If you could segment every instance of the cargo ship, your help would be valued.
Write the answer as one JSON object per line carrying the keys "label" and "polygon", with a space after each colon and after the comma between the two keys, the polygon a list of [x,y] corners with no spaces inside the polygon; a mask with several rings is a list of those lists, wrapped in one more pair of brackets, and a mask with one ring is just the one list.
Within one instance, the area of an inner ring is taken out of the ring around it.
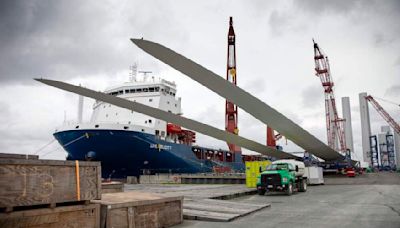
{"label": "cargo ship", "polygon": [[[90,121],[85,124],[81,121],[65,123],[55,131],[54,136],[60,144],[68,153],[67,160],[86,160],[101,161],[103,178],[124,178],[128,176],[137,176],[143,174],[166,173],[195,173],[218,172],[244,172],[244,164],[241,153],[234,153],[225,150],[199,146],[195,145],[196,141],[196,133],[173,124],[136,112],[99,101],[95,101]],[[105,93],[143,104],[182,116],[181,107],[181,98],[176,96],[177,88],[176,83],[161,79],[150,78],[145,75],[139,80],[132,76],[129,81],[106,89]]]}

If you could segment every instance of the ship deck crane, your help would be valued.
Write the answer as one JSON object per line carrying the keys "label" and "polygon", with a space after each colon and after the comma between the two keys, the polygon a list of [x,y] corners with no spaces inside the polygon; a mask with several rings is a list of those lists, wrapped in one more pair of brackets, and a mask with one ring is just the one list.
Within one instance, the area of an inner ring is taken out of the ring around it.
{"label": "ship deck crane", "polygon": [[[235,85],[237,84],[236,63],[236,56],[235,35],[232,17],[230,17],[229,25],[228,38],[227,61],[226,80],[230,82]],[[238,109],[237,105],[230,101],[226,99],[225,110],[225,131],[238,135]],[[241,153],[241,148],[231,143],[228,143],[229,150],[234,153]]]}
{"label": "ship deck crane", "polygon": [[[271,147],[276,148],[277,144],[275,143],[283,137],[284,136],[279,133],[275,134],[274,128],[273,130],[272,128],[267,126],[267,135],[266,133],[267,137],[267,146]],[[287,145],[287,140],[286,143]]]}
{"label": "ship deck crane", "polygon": [[372,105],[376,110],[383,118],[394,130],[397,134],[400,134],[400,126],[386,111],[371,95],[369,95],[364,98],[368,101],[368,102],[372,104]]}
{"label": "ship deck crane", "polygon": [[[347,151],[344,132],[344,119],[339,118],[337,110],[336,105],[333,88],[334,84],[332,80],[328,58],[322,51],[316,42],[313,39],[314,47],[314,56],[316,76],[320,78],[324,89],[325,98],[325,102],[327,133],[328,146],[343,153]],[[339,138],[339,145],[336,143]]]}

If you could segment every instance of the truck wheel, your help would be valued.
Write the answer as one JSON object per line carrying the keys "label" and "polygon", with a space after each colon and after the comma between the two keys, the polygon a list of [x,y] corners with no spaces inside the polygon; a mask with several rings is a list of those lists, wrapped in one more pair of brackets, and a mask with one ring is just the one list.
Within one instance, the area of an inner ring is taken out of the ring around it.
{"label": "truck wheel", "polygon": [[291,194],[292,196],[293,190],[293,184],[290,182],[287,187],[285,191],[286,195],[290,196]]}
{"label": "truck wheel", "polygon": [[265,195],[266,190],[264,189],[259,189],[257,190],[258,194],[259,195]]}
{"label": "truck wheel", "polygon": [[300,184],[299,188],[299,192],[306,192],[307,190],[307,184],[306,179],[305,181],[304,179],[300,181],[299,186]]}

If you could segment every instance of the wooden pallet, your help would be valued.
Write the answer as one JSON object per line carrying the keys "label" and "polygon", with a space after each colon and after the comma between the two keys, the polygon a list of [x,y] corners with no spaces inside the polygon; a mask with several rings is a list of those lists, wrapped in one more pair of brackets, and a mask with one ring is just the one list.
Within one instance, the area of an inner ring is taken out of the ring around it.
{"label": "wooden pallet", "polygon": [[251,204],[221,200],[207,199],[188,199],[184,201],[183,208],[183,215],[185,219],[192,220],[215,221],[224,222],[228,222],[233,220],[239,217],[244,216],[257,211],[271,206],[267,203]]}
{"label": "wooden pallet", "polygon": [[34,160],[38,160],[39,158],[39,156],[37,155],[19,154],[4,153],[0,153],[0,159],[21,159]]}
{"label": "wooden pallet", "polygon": [[31,209],[30,210],[18,211],[7,213],[0,213],[0,227],[5,228],[18,228],[22,227],[31,228],[65,228],[69,227],[86,228],[95,228],[99,227],[100,205],[96,204],[90,204],[86,205],[62,206],[53,208]]}
{"label": "wooden pallet", "polygon": [[101,199],[101,169],[100,162],[87,162],[81,161],[77,163],[73,161],[37,160],[9,159],[0,159],[0,208],[6,208],[6,210],[21,206],[28,206],[48,204],[52,206],[53,204],[96,199]]}
{"label": "wooden pallet", "polygon": [[161,196],[156,194],[132,191],[128,192],[114,193],[103,194],[101,200],[93,200],[92,202],[101,204],[100,227],[127,227],[131,228],[150,227],[168,227],[179,224],[183,221],[182,206],[183,198],[182,196],[174,197]]}
{"label": "wooden pallet", "polygon": [[124,183],[120,182],[113,181],[111,182],[103,182],[102,185],[102,193],[110,193],[123,192],[124,190]]}
{"label": "wooden pallet", "polygon": [[20,206],[10,207],[4,207],[0,208],[0,213],[8,213],[16,211],[23,211],[35,209],[49,208],[53,208],[65,206],[83,205],[87,205],[91,203],[90,202],[89,200],[86,200],[82,201],[75,201],[60,203],[52,203],[33,205]]}

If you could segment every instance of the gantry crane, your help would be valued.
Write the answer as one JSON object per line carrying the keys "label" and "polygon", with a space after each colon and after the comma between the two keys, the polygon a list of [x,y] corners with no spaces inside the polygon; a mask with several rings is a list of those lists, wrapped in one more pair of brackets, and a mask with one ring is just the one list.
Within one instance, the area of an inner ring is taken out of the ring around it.
{"label": "gantry crane", "polygon": [[369,101],[376,110],[384,119],[394,130],[397,134],[400,134],[400,127],[399,125],[383,108],[371,95],[369,95],[364,98],[368,101]]}
{"label": "gantry crane", "polygon": [[[328,145],[332,148],[343,153],[347,151],[344,132],[344,119],[339,118],[337,110],[336,105],[333,88],[334,84],[332,80],[328,58],[323,53],[316,42],[313,39],[314,47],[314,55],[316,76],[320,78],[324,89],[325,98],[325,102],[327,133]],[[337,140],[339,140],[339,145],[337,144]]]}
{"label": "gantry crane", "polygon": [[[230,82],[235,85],[237,84],[236,63],[236,55],[235,38],[235,34],[233,26],[233,21],[231,16],[230,18],[229,25],[228,38],[227,61],[227,65],[226,80]],[[225,112],[225,127],[226,131],[238,135],[238,110],[237,105],[227,100],[226,99]],[[241,152],[241,148],[233,144],[228,143],[229,150],[232,152]]]}

